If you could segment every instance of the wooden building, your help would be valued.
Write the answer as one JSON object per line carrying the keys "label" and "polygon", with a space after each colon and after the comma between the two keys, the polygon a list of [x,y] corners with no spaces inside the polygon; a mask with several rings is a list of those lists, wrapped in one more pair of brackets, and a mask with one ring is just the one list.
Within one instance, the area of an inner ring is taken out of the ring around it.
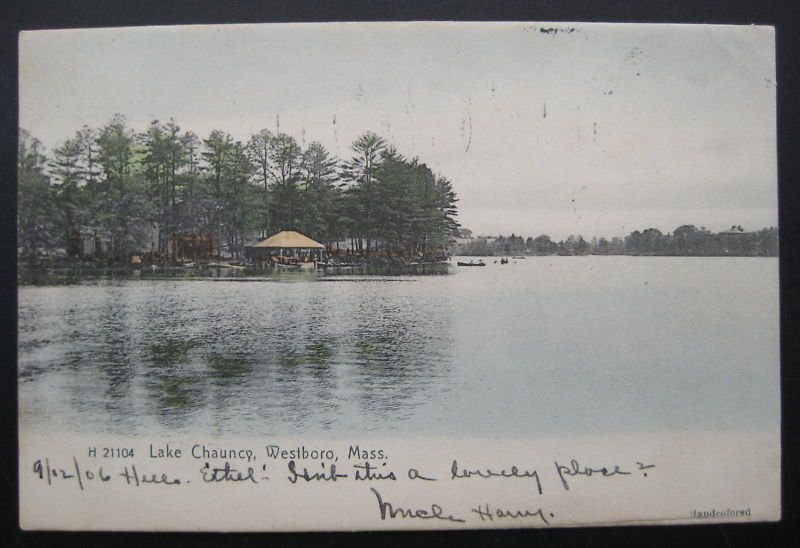
{"label": "wooden building", "polygon": [[289,267],[307,268],[315,266],[324,260],[324,245],[296,231],[282,231],[245,249],[246,258],[251,262],[262,266]]}

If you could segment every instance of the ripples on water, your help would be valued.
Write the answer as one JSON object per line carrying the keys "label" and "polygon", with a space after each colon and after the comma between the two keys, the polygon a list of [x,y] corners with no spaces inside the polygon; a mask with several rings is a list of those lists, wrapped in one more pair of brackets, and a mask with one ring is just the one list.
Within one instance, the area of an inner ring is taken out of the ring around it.
{"label": "ripples on water", "polygon": [[431,381],[448,373],[451,341],[446,303],[425,299],[409,301],[407,293],[387,290],[385,284],[351,283],[239,283],[181,282],[101,282],[65,287],[22,288],[20,303],[20,383],[36,385],[27,414],[53,419],[52,406],[81,421],[72,427],[125,432],[155,420],[157,429],[168,430],[185,427],[219,433],[298,433],[312,429],[324,430],[355,421],[366,429],[406,417],[429,393],[433,398],[448,388],[444,382],[435,387]]}
{"label": "ripples on water", "polygon": [[320,434],[351,439],[363,434],[531,436],[569,431],[628,431],[646,429],[776,427],[778,418],[777,260],[767,259],[551,257],[531,258],[508,265],[458,269],[450,276],[298,278],[297,283],[224,281],[88,281],[72,286],[21,287],[19,302],[20,422],[33,427],[122,434],[195,433],[222,435]]}

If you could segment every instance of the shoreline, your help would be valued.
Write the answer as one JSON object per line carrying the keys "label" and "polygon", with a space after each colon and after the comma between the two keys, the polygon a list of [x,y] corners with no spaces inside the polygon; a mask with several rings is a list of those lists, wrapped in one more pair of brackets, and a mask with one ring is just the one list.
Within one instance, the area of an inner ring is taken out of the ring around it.
{"label": "shoreline", "polygon": [[[448,262],[427,263],[352,265],[327,265],[311,269],[280,269],[233,265],[229,266],[214,265],[176,266],[158,267],[154,269],[150,266],[101,266],[89,264],[48,266],[19,264],[17,274],[18,286],[72,285],[85,281],[102,280],[190,281],[206,280],[211,281],[281,281],[324,280],[329,277],[362,276],[372,277],[399,276],[423,276],[450,275],[459,268],[456,264],[457,258],[484,259],[487,265],[498,266],[501,256],[483,255],[458,255]],[[511,263],[529,259],[534,260],[573,257],[628,257],[651,258],[730,259],[779,259],[774,255],[678,255],[586,254],[582,255],[539,255],[507,256]]]}
{"label": "shoreline", "polygon": [[305,270],[269,269],[254,267],[197,266],[191,267],[171,266],[154,269],[148,266],[139,268],[127,266],[103,267],[85,265],[36,268],[20,265],[17,278],[18,285],[68,285],[89,280],[182,280],[189,281],[206,280],[229,281],[272,281],[306,279],[318,279],[331,276],[346,276],[350,275],[377,276],[447,275],[452,265],[448,263],[389,265],[340,266],[333,265]]}

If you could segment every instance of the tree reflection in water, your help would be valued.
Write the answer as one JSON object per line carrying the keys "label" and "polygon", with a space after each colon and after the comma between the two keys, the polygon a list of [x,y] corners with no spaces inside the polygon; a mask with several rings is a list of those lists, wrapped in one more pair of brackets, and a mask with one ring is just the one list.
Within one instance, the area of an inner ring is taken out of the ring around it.
{"label": "tree reflection in water", "polygon": [[[383,279],[384,283],[256,283],[162,282],[154,284],[132,281],[101,282],[95,285],[60,287],[56,302],[46,306],[41,302],[20,308],[20,383],[33,383],[39,393],[59,374],[60,387],[51,389],[74,427],[117,433],[157,430],[220,433],[263,434],[381,428],[388,421],[403,420],[423,399],[434,378],[447,374],[450,337],[446,306],[440,303],[407,300],[407,291],[396,292],[398,282]],[[53,314],[61,320],[51,323],[45,315]],[[43,401],[36,414],[48,413]]]}

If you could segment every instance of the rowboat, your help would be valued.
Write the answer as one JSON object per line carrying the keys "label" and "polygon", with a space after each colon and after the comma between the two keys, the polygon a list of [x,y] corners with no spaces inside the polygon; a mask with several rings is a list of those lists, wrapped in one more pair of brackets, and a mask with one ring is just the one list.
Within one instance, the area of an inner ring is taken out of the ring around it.
{"label": "rowboat", "polygon": [[471,262],[457,262],[458,267],[459,266],[486,266],[486,264],[482,261],[475,262],[469,261]]}
{"label": "rowboat", "polygon": [[211,268],[223,268],[241,270],[245,269],[246,267],[240,265],[236,265],[228,263],[218,262],[220,263],[210,263],[205,266]]}
{"label": "rowboat", "polygon": [[276,269],[281,270],[300,270],[301,266],[296,263],[292,264],[276,263],[273,263],[273,265]]}

